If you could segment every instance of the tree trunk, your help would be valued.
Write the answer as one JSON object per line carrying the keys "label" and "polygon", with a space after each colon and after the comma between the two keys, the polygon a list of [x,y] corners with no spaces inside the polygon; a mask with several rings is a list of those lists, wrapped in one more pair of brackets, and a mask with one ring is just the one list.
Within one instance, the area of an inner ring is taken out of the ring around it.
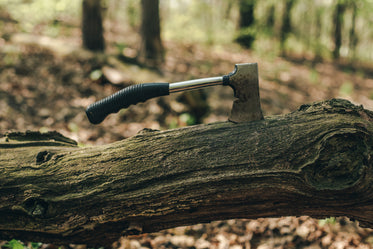
{"label": "tree trunk", "polygon": [[105,46],[104,42],[103,31],[103,22],[102,13],[101,0],[83,0],[82,5],[82,33],[83,47],[93,51],[103,51]]}
{"label": "tree trunk", "polygon": [[349,46],[350,52],[352,59],[355,59],[356,55],[356,49],[358,42],[358,37],[356,31],[356,26],[357,8],[357,3],[354,1],[353,0],[350,4],[352,11],[351,26],[349,34]]}
{"label": "tree trunk", "polygon": [[338,2],[335,8],[333,17],[334,29],[334,41],[333,58],[335,59],[339,59],[340,55],[340,50],[342,43],[342,34],[343,18],[346,7],[344,1],[338,0]]}
{"label": "tree trunk", "polygon": [[255,21],[254,12],[255,4],[255,0],[240,0],[239,9],[240,16],[239,23],[239,27],[241,28],[245,28],[249,27],[253,25]]}
{"label": "tree trunk", "polygon": [[301,106],[298,111],[285,115],[268,117],[264,120],[238,124],[224,122],[163,131],[145,130],[133,137],[115,143],[102,146],[79,148],[71,141],[55,133],[11,133],[0,139],[0,239],[16,239],[58,243],[84,243],[92,246],[108,245],[122,235],[152,232],[171,227],[227,219],[309,215],[313,217],[348,216],[358,220],[364,225],[373,227],[373,128],[373,113],[347,101],[333,100]]}
{"label": "tree trunk", "polygon": [[239,32],[236,38],[235,39],[236,42],[242,46],[247,48],[251,48],[253,43],[255,40],[255,30],[252,28],[255,22],[254,10],[255,8],[255,0],[240,0],[239,3],[239,16],[240,14],[239,23]]}
{"label": "tree trunk", "polygon": [[268,29],[272,31],[274,29],[275,23],[275,14],[276,8],[274,4],[270,5],[270,6],[267,11],[266,18],[266,22],[265,22]]}
{"label": "tree trunk", "polygon": [[321,35],[322,37],[322,21],[323,11],[323,7],[316,7],[316,19],[315,24],[316,24],[314,37],[315,41],[315,45],[314,47],[315,51],[315,55],[314,62],[320,61],[323,59],[322,48]]}
{"label": "tree trunk", "polygon": [[161,39],[160,28],[159,5],[159,0],[141,0],[142,17],[141,30],[141,34],[142,40],[138,58],[140,62],[151,67],[159,68],[161,63],[164,61],[163,53],[164,53]]}
{"label": "tree trunk", "polygon": [[286,55],[285,44],[289,34],[290,34],[292,29],[291,24],[291,11],[294,5],[296,0],[285,0],[285,4],[282,17],[282,24],[280,32],[280,49],[283,56],[285,56]]}

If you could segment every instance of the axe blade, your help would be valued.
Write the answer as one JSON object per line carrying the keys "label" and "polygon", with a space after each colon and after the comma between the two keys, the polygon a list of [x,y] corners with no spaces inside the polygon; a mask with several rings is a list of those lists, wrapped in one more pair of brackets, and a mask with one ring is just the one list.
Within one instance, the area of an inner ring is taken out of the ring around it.
{"label": "axe blade", "polygon": [[235,97],[229,118],[229,121],[237,123],[245,122],[264,119],[263,116],[260,104],[259,88],[258,71],[258,63],[245,63],[243,64],[235,64],[235,70],[229,75],[229,81],[227,84],[233,88]]}

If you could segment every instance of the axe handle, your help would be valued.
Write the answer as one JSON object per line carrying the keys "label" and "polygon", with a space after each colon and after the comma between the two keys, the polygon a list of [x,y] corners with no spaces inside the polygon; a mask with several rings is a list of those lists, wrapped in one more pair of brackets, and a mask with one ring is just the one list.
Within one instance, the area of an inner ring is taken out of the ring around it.
{"label": "axe handle", "polygon": [[86,109],[86,113],[90,122],[94,124],[100,124],[109,114],[118,112],[120,109],[128,107],[155,97],[167,95],[171,93],[184,91],[198,89],[210,86],[225,84],[228,82],[228,76],[223,76],[219,77],[215,77],[192,80],[173,83],[148,83],[132,85],[121,90],[99,101],[92,104]]}
{"label": "axe handle", "polygon": [[120,109],[129,107],[130,105],[134,105],[140,102],[143,102],[149,99],[160,96],[169,95],[169,83],[145,83],[143,84],[132,85],[121,90],[99,101],[92,104],[86,109],[86,113],[89,120],[92,124],[98,124],[102,122],[109,114],[118,112]]}

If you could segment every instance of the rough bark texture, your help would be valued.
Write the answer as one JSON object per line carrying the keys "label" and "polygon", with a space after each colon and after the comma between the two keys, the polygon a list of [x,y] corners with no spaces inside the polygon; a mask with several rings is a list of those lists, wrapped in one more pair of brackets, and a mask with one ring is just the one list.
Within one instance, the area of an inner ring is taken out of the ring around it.
{"label": "rough bark texture", "polygon": [[124,234],[158,231],[166,228],[221,219],[271,217],[295,215],[309,215],[313,217],[346,216],[357,219],[364,225],[373,227],[373,113],[344,100],[331,100],[300,107],[298,111],[285,115],[268,117],[264,120],[235,124],[228,122],[209,124],[164,131],[145,130],[128,139],[103,146],[79,148],[72,141],[52,133],[42,135],[37,133],[11,133],[3,137],[0,144],[0,239],[14,238],[27,240],[60,243],[86,243],[90,245],[109,244]]}

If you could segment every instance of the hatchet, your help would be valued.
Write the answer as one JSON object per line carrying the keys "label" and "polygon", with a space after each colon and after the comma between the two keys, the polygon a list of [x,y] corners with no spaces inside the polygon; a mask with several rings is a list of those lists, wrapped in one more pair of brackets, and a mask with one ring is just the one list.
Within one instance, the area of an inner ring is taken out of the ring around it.
{"label": "hatchet", "polygon": [[163,96],[178,92],[203,88],[205,87],[219,85],[228,85],[233,88],[236,99],[233,104],[229,120],[233,122],[241,122],[264,119],[261,111],[259,97],[258,74],[258,68],[257,63],[246,63],[242,64],[236,64],[234,71],[226,75],[222,76],[199,79],[184,81],[173,83],[147,83],[132,85],[121,90],[111,95],[88,106],[86,111],[89,121],[94,124],[100,124],[109,114],[118,112],[120,109],[128,107],[155,97]]}

